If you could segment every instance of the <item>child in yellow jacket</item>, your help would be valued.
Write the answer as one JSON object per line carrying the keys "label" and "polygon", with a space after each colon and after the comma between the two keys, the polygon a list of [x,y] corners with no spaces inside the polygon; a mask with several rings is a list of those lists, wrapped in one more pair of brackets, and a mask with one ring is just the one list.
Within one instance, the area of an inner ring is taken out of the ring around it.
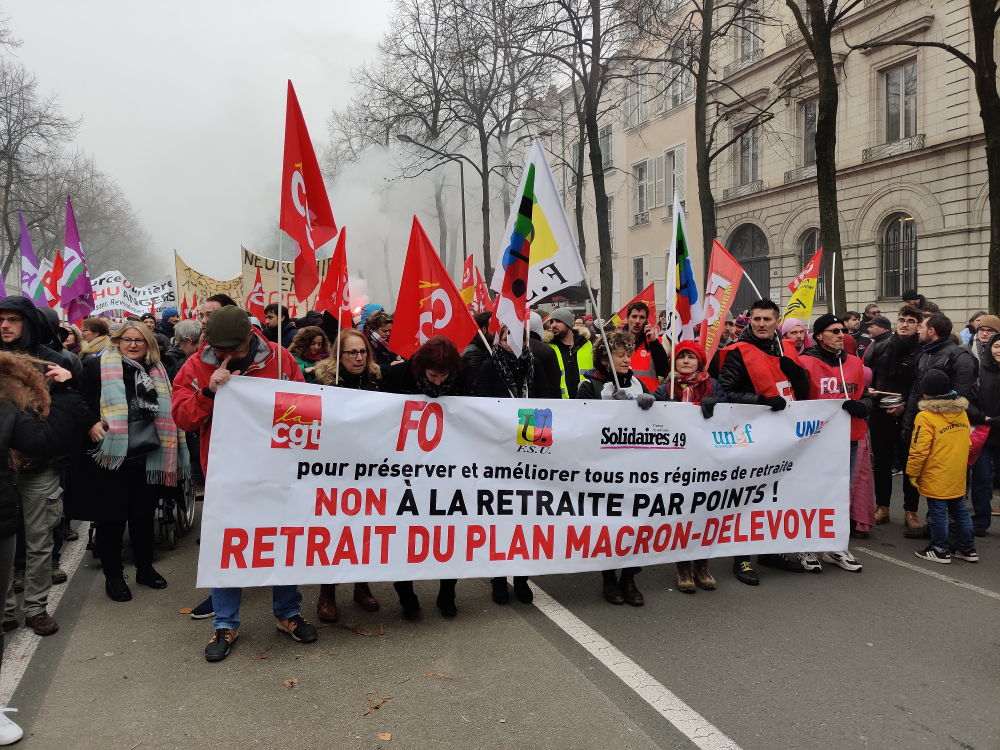
{"label": "child in yellow jacket", "polygon": [[[970,424],[966,414],[968,401],[955,393],[946,374],[936,369],[925,374],[918,385],[924,396],[915,419],[906,471],[920,493],[927,498],[928,508],[927,520],[931,531],[931,544],[915,554],[920,558],[934,562],[948,564],[955,558],[978,563],[978,554],[974,546],[972,522],[964,502],[969,451],[971,447]],[[950,512],[955,526],[957,547],[950,549],[948,516]]]}

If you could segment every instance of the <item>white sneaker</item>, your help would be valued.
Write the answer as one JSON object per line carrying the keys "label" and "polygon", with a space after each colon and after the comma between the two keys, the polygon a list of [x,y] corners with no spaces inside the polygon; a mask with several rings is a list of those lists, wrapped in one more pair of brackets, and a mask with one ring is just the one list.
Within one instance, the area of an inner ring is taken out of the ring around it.
{"label": "white sneaker", "polygon": [[4,707],[0,709],[0,745],[9,745],[15,743],[23,737],[23,730],[14,722],[6,716],[6,712],[17,712],[16,708]]}
{"label": "white sneaker", "polygon": [[848,550],[841,552],[825,552],[822,559],[825,562],[836,565],[847,571],[854,572],[858,572],[862,570],[862,566],[853,556]]}
{"label": "white sneaker", "polygon": [[797,553],[797,560],[807,572],[822,572],[822,566],[816,554],[811,552]]}

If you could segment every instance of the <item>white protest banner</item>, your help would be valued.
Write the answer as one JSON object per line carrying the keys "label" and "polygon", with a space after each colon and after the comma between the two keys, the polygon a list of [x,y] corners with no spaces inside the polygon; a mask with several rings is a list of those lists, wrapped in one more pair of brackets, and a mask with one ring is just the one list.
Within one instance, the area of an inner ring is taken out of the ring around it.
{"label": "white protest banner", "polygon": [[720,404],[709,421],[695,405],[658,402],[646,413],[630,402],[410,397],[237,376],[220,390],[215,402],[200,548],[198,587],[219,587],[532,575],[607,569],[754,553],[844,550],[849,538],[849,420],[838,401],[795,402],[779,413],[755,406]]}
{"label": "white protest banner", "polygon": [[177,300],[173,277],[168,276],[143,287],[134,287],[120,271],[108,271],[91,281],[94,297],[95,308],[92,315],[96,316],[115,310],[123,310],[138,316],[149,311],[155,302],[157,313],[168,307],[177,307]]}

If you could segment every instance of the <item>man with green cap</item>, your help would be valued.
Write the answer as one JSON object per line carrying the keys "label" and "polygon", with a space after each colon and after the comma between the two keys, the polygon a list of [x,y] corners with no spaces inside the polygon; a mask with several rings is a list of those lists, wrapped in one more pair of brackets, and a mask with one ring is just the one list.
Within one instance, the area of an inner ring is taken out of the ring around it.
{"label": "man with green cap", "polygon": [[[280,379],[304,382],[301,370],[290,353],[267,339],[251,326],[246,312],[238,307],[226,306],[213,312],[207,323],[204,342],[196,354],[188,358],[174,380],[171,412],[174,420],[181,429],[201,431],[201,461],[206,473],[215,395],[234,375],[278,379],[278,356],[282,357]],[[239,608],[242,590],[238,588],[212,589],[212,603],[216,614],[214,622],[215,633],[205,652],[205,660],[214,662],[225,659],[237,639],[240,620]],[[301,592],[297,586],[273,586],[273,611],[277,621],[277,629],[301,643],[311,643],[317,640],[317,629],[301,617]]]}

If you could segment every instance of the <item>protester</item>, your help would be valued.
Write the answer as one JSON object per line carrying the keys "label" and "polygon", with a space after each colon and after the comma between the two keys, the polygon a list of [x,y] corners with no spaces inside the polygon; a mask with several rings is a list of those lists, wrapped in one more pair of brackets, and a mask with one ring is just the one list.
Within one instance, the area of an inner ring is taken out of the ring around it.
{"label": "protester", "polygon": [[106,594],[116,602],[131,601],[132,595],[124,577],[121,557],[122,543],[127,525],[136,569],[136,582],[157,589],[167,588],[167,581],[153,568],[154,515],[164,487],[174,487],[191,473],[184,433],[179,431],[170,416],[171,387],[151,331],[144,325],[128,323],[111,336],[112,346],[101,357],[88,360],[81,382],[90,413],[89,439],[97,447],[74,462],[67,494],[68,516],[98,522],[97,546],[103,566]]}
{"label": "protester", "polygon": [[81,359],[88,355],[100,356],[109,344],[109,322],[103,318],[86,318],[81,323],[81,332],[83,343]]}
{"label": "protester", "polygon": [[869,324],[865,332],[856,334],[853,336],[857,344],[856,356],[863,360],[865,353],[874,341],[879,340],[883,340],[891,334],[892,330],[890,321],[885,317],[881,315],[877,315]]}
{"label": "protester", "polygon": [[296,334],[295,324],[289,319],[288,310],[284,305],[280,305],[280,325],[279,321],[279,306],[276,302],[265,306],[265,317],[266,325],[264,333],[268,341],[277,342],[279,337],[278,331],[280,327],[280,345],[287,349],[292,343]]}
{"label": "protester", "polygon": [[[304,383],[303,376],[293,356],[252,328],[245,312],[237,307],[225,306],[210,312],[205,334],[205,341],[196,355],[189,358],[175,378],[172,405],[172,415],[179,428],[190,431],[200,430],[200,448],[203,467],[207,468],[215,395],[234,376],[278,379],[278,358],[281,357],[281,378]],[[212,662],[221,661],[227,657],[237,639],[240,622],[240,603],[242,590],[238,588],[214,588],[211,598],[216,615],[213,625],[215,632],[205,651],[206,660]],[[272,586],[273,613],[277,621],[277,629],[301,644],[317,641],[317,629],[301,616],[302,595],[297,585]]]}
{"label": "protester", "polygon": [[[0,352],[0,381],[5,385],[0,391],[0,488],[0,590],[6,591],[10,587],[14,562],[16,531],[20,514],[20,500],[15,470],[15,452],[42,460],[69,449],[86,420],[86,409],[81,397],[63,388],[55,387],[50,395],[45,379],[64,384],[71,376],[71,372],[50,363],[45,365],[46,375],[41,374],[37,361],[23,354]],[[17,709],[0,708],[0,745],[11,745],[23,736],[23,730],[5,715]],[[0,635],[0,652],[3,646],[3,634],[18,627],[17,619],[5,620]]]}
{"label": "protester", "polygon": [[960,333],[960,339],[963,344],[968,344],[975,336],[979,318],[987,314],[986,310],[980,310],[972,315],[969,320],[968,325],[964,327]]}
{"label": "protester", "polygon": [[[334,355],[318,362],[315,367],[315,382],[319,384],[370,391],[378,390],[376,385],[380,379],[380,368],[366,336],[354,329],[344,329],[340,335],[340,365]],[[321,584],[317,608],[319,619],[329,622],[338,622],[339,616],[336,601],[336,584]],[[379,603],[371,591],[369,583],[354,583],[353,599],[366,611],[373,612],[380,610]]]}
{"label": "protester", "polygon": [[[655,403],[655,399],[641,379],[634,376],[630,366],[635,344],[632,335],[625,331],[612,331],[607,333],[605,339],[599,339],[595,342],[594,357],[594,369],[587,372],[577,391],[576,399],[635,400],[641,409],[648,410]],[[616,577],[615,569],[602,571],[604,597],[610,604],[619,605],[626,603],[632,606],[644,606],[644,597],[635,584],[634,578],[642,569],[638,567],[627,567],[622,569],[620,578]],[[612,373],[612,366],[617,376],[617,386]]]}
{"label": "protester", "polygon": [[[922,312],[912,305],[903,305],[899,311],[895,333],[879,338],[866,351],[865,364],[872,369],[875,398],[869,424],[873,457],[873,476],[876,506],[875,513],[876,524],[889,523],[892,489],[893,460],[897,453],[905,458],[909,444],[902,436],[902,417],[913,386],[918,362],[922,354],[918,332]],[[922,528],[917,515],[919,495],[910,481],[904,476],[903,481],[904,533],[920,535]],[[899,400],[899,405],[886,409],[882,402],[888,397]]]}
{"label": "protester", "polygon": [[732,339],[734,341],[738,340],[742,333],[749,324],[750,320],[748,315],[744,312],[735,318]]}
{"label": "protester", "polygon": [[159,323],[156,327],[156,331],[164,335],[167,339],[172,341],[175,335],[175,326],[180,320],[180,315],[176,308],[168,307],[161,311],[161,319]]}
{"label": "protester", "polygon": [[[800,363],[793,341],[780,339],[777,334],[779,310],[773,300],[759,299],[753,303],[749,311],[748,322],[735,343],[726,348],[726,355],[720,371],[719,383],[729,402],[768,406],[773,411],[782,411],[789,401],[804,400],[809,397],[809,376]],[[781,554],[758,555],[758,563],[792,572],[804,572],[798,561]],[[749,585],[759,585],[759,578],[751,566],[749,556],[734,558],[734,575],[742,582]]]}
{"label": "protester", "polygon": [[199,309],[199,319],[201,323],[203,334],[206,328],[208,319],[213,312],[223,307],[233,306],[238,307],[235,301],[227,295],[220,293],[208,297],[202,304]]}
{"label": "protester", "polygon": [[317,326],[309,326],[297,331],[288,350],[294,357],[304,375],[306,382],[313,382],[316,364],[330,357],[332,353],[330,341],[323,329]]}
{"label": "protester", "polygon": [[[545,376],[548,398],[560,398],[560,387],[561,373],[555,350],[544,342],[544,330],[541,316],[532,310],[529,314],[529,332],[528,345],[533,356],[540,364]],[[592,323],[593,316],[584,316],[590,318]]]}
{"label": "protester", "polygon": [[719,332],[718,344],[707,369],[709,375],[717,380],[719,375],[721,353],[723,349],[735,340],[735,319],[730,309],[726,314],[726,318],[724,323]]}
{"label": "protester", "polygon": [[985,348],[987,353],[980,362],[978,399],[977,404],[988,432],[978,457],[973,465],[971,475],[971,497],[973,508],[972,523],[975,536],[985,536],[991,524],[993,487],[1000,467],[1000,333],[995,333],[989,340]]}
{"label": "protester", "polygon": [[[654,393],[656,401],[675,401],[700,405],[704,419],[713,417],[715,405],[726,401],[726,397],[717,380],[710,377],[706,369],[706,354],[703,347],[691,341],[680,341],[674,351],[675,359],[674,386],[672,396],[670,380],[661,384]],[[715,590],[716,582],[709,570],[707,558],[676,563],[678,590],[685,593],[695,593],[697,587],[707,590]]]}
{"label": "protester", "polygon": [[847,331],[847,335],[852,335],[859,332],[861,325],[861,317],[856,311],[848,311],[840,319],[842,323]]}
{"label": "protester", "polygon": [[201,331],[200,323],[193,320],[184,320],[177,323],[174,327],[174,342],[168,350],[170,365],[167,369],[168,376],[172,382],[187,358],[196,353],[200,345]]}
{"label": "protester", "polygon": [[981,363],[989,359],[988,343],[991,337],[1000,332],[1000,318],[994,315],[983,314],[976,320],[976,335],[968,342],[967,347],[974,357]]}
{"label": "protester", "polygon": [[375,357],[376,364],[383,369],[404,362],[403,358],[390,351],[388,345],[393,323],[393,316],[383,310],[379,310],[366,318],[362,332],[367,340],[370,347]]}
{"label": "protester", "polygon": [[491,347],[487,344],[493,335],[488,331],[493,312],[481,312],[474,315],[473,318],[477,326],[478,330],[461,354],[464,376],[467,380],[470,392],[474,391],[482,365],[491,355]]}
{"label": "protester", "polygon": [[800,355],[814,344],[808,333],[804,324],[800,319],[794,318],[786,318],[782,322],[779,328],[782,338],[792,341],[795,347],[795,351]]}
{"label": "protester", "polygon": [[[919,402],[919,410],[914,419],[913,436],[906,468],[907,475],[912,478],[919,492],[927,498],[931,542],[926,548],[915,553],[918,557],[933,562],[949,564],[954,557],[970,562],[979,562],[974,543],[972,523],[965,505],[966,469],[971,444],[969,420],[966,415],[968,400],[957,394],[947,374],[939,368],[926,371],[920,382],[923,398]],[[956,543],[954,547],[949,541],[949,514]]]}
{"label": "protester", "polygon": [[360,308],[357,324],[358,329],[362,330],[366,323],[368,317],[384,309],[383,306],[375,303],[367,303]]}
{"label": "protester", "polygon": [[875,303],[871,303],[865,306],[863,315],[860,321],[859,327],[856,333],[860,335],[866,333],[873,320],[880,315],[879,306]]}
{"label": "protester", "polygon": [[[859,442],[864,439],[867,431],[867,420],[872,407],[872,398],[866,386],[862,360],[844,351],[844,340],[847,335],[846,325],[832,313],[819,316],[812,326],[816,344],[805,352],[800,360],[809,376],[809,396],[810,400],[825,399],[843,400],[842,408],[851,416],[849,469],[852,485],[855,471]],[[822,560],[852,572],[860,571],[862,567],[848,550],[823,552]],[[872,509],[861,511],[852,507],[850,515],[853,532],[861,523],[866,529],[875,524]],[[808,571],[822,571],[821,564],[813,552],[799,553],[799,563]]]}
{"label": "protester", "polygon": [[63,341],[63,346],[65,350],[79,357],[82,355],[82,344],[83,346],[82,332],[77,326],[66,323],[62,324],[62,330],[66,335]]}
{"label": "protester", "polygon": [[157,330],[157,322],[155,314],[148,312],[141,315],[139,319],[152,333]]}
{"label": "protester", "polygon": [[558,308],[549,315],[550,330],[543,340],[555,351],[560,374],[560,397],[564,399],[576,398],[578,388],[584,377],[584,373],[594,367],[592,346],[590,340],[590,333],[586,328],[574,329],[572,313],[567,308]]}
{"label": "protester", "polygon": [[648,319],[649,312],[647,304],[640,302],[633,302],[628,305],[626,321],[624,327],[632,336],[635,343],[635,350],[632,355],[631,366],[633,373],[642,380],[649,391],[653,392],[659,386],[661,377],[668,377],[670,370],[670,356],[658,338],[658,331]]}
{"label": "protester", "polygon": [[[455,343],[440,335],[430,339],[417,350],[405,365],[390,368],[389,374],[383,378],[382,390],[390,393],[422,395],[432,398],[443,396],[461,396],[470,395],[469,384],[463,373],[463,362]],[[420,605],[411,581],[398,581],[394,585],[406,618],[413,621],[419,614]],[[443,616],[450,617],[456,616],[455,591],[457,579],[440,580],[436,604]]]}

